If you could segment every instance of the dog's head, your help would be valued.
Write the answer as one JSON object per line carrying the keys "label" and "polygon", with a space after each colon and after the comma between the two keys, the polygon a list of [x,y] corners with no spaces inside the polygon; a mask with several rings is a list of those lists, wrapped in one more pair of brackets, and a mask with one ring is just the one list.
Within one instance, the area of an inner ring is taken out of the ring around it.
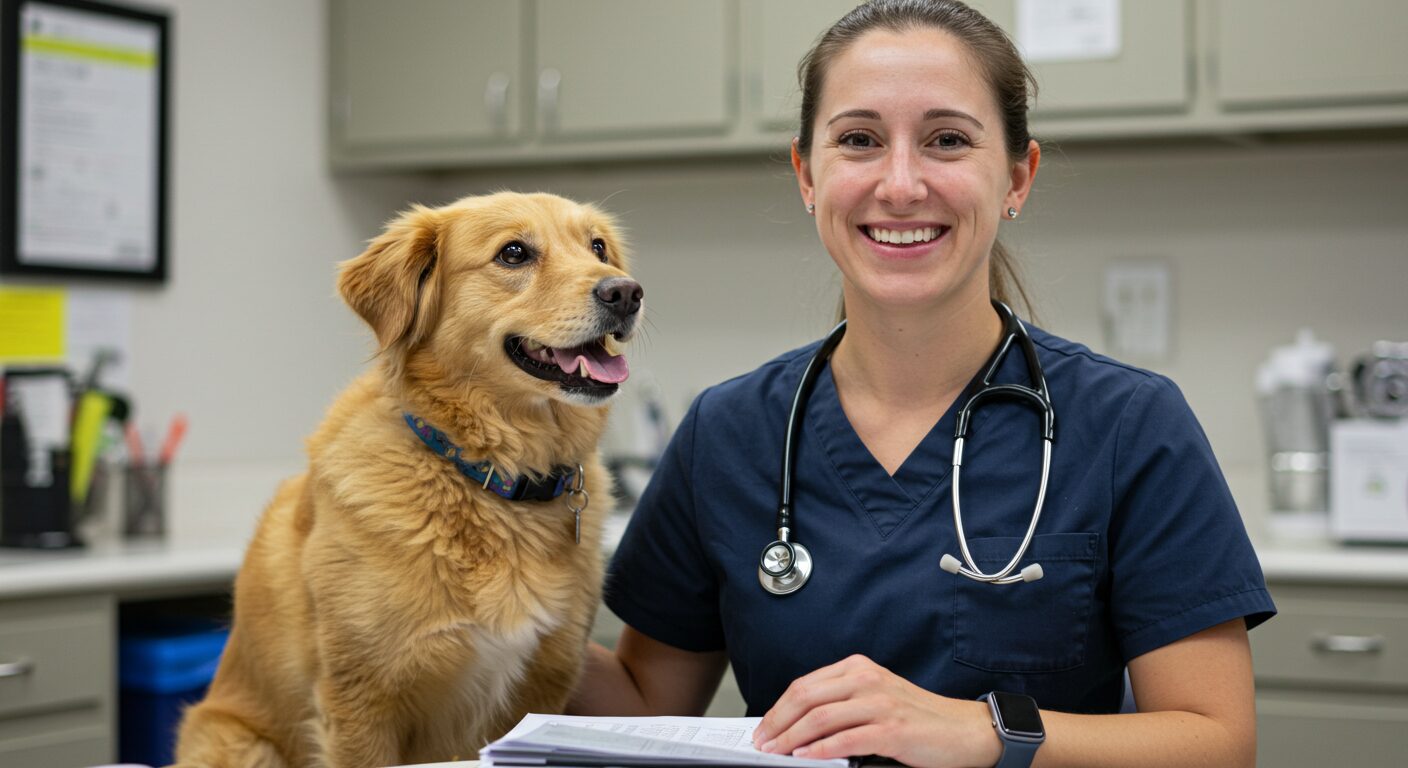
{"label": "dog's head", "polygon": [[363,254],[342,264],[338,287],[344,299],[373,328],[392,377],[414,376],[424,384],[457,388],[466,383],[511,394],[547,397],[578,405],[598,405],[615,393],[629,371],[619,346],[630,337],[642,315],[642,289],[627,273],[625,246],[614,220],[598,209],[548,194],[501,193],[463,199],[441,208],[416,207],[395,218]]}

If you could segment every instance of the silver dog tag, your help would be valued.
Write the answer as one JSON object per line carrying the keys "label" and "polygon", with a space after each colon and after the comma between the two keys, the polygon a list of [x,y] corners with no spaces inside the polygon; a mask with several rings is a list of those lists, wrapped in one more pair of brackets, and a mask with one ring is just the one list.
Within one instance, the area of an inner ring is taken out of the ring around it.
{"label": "silver dog tag", "polygon": [[569,510],[574,516],[574,542],[580,545],[581,523],[581,513],[589,505],[589,496],[584,487],[584,469],[578,464],[574,485],[567,490],[566,499]]}

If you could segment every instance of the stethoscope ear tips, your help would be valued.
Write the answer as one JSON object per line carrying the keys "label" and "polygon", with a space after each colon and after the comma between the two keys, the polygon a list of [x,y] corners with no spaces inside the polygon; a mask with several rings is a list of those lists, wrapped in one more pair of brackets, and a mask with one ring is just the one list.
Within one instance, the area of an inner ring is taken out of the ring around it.
{"label": "stethoscope ear tips", "polygon": [[[1005,584],[1014,583],[1019,580],[1023,582],[1032,582],[1043,578],[1044,574],[1042,566],[1038,563],[1033,563],[1020,570],[1018,578],[1008,577],[991,581],[991,583]],[[953,575],[964,575],[979,581],[986,581],[989,579],[977,578],[970,572],[962,573],[962,563],[955,557],[950,554],[944,554],[940,561],[940,569]]]}

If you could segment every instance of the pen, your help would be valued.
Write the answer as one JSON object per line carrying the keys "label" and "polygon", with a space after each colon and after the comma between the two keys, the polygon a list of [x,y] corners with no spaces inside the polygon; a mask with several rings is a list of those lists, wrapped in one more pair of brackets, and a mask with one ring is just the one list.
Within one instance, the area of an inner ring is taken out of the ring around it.
{"label": "pen", "polygon": [[169,464],[186,432],[188,424],[186,416],[182,413],[178,413],[173,419],[161,449],[158,460],[160,466],[164,467]]}
{"label": "pen", "polygon": [[129,456],[129,463],[134,467],[140,468],[145,464],[143,447],[141,439],[136,426],[131,422],[127,422],[125,433]]}

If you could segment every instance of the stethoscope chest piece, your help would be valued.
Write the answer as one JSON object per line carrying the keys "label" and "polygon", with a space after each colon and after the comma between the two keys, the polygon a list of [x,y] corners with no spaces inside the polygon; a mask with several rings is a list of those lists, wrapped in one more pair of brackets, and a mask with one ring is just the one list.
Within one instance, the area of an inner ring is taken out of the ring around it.
{"label": "stethoscope chest piece", "polygon": [[789,594],[801,588],[808,580],[811,574],[813,564],[811,556],[806,547],[796,543],[779,540],[771,543],[765,548],[761,557],[758,572],[760,584],[768,592],[779,595]]}

